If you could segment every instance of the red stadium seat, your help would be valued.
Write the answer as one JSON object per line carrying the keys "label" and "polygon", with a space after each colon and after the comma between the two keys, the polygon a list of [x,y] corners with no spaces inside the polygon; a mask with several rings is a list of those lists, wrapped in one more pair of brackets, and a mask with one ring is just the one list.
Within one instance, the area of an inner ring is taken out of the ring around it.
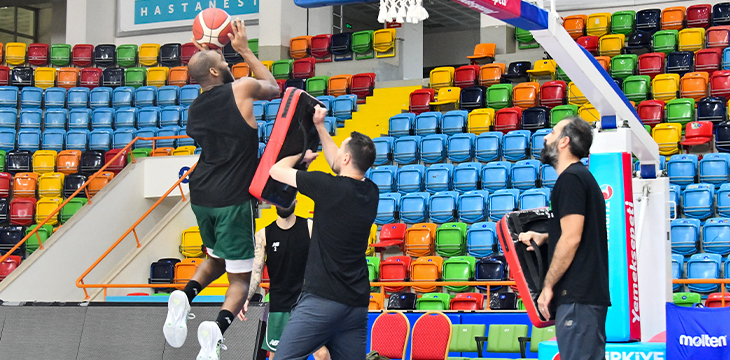
{"label": "red stadium seat", "polygon": [[495,115],[494,130],[507,134],[509,131],[518,130],[522,128],[521,122],[523,109],[518,107],[511,107],[498,110]]}
{"label": "red stadium seat", "polygon": [[[713,294],[709,294],[707,299],[705,303],[705,307],[710,308],[718,308],[723,306],[722,304],[722,300],[723,294],[719,293],[711,293]],[[725,293],[725,307],[729,307],[730,305],[730,293]]]}
{"label": "red stadium seat", "polygon": [[658,124],[664,121],[664,114],[665,102],[661,100],[647,100],[640,102],[637,108],[637,112],[644,125],[649,125],[652,129]]}
{"label": "red stadium seat", "polygon": [[382,253],[389,247],[398,246],[405,256],[404,244],[405,234],[407,226],[402,223],[393,223],[391,224],[386,224],[381,227],[379,240],[377,243],[370,245],[376,250],[374,251]]}
{"label": "red stadium seat", "polygon": [[9,85],[10,69],[8,66],[0,65],[0,86],[5,86]]}
{"label": "red stadium seat", "polygon": [[181,59],[182,65],[186,65],[188,64],[190,59],[193,55],[199,51],[195,45],[191,42],[190,43],[186,43],[181,45]]}
{"label": "red stadium seat", "polygon": [[409,111],[413,113],[418,114],[430,111],[430,103],[435,101],[435,89],[420,89],[414,91],[410,94],[409,107]]}
{"label": "red stadium seat", "polygon": [[80,82],[80,87],[86,87],[92,89],[101,85],[103,70],[99,68],[84,68],[80,70],[80,76],[79,74]]}
{"label": "red stadium seat", "polygon": [[34,220],[35,213],[36,207],[36,198],[16,198],[11,201],[10,206],[10,221],[11,225],[16,225],[27,226],[32,224]]}
{"label": "red stadium seat", "polygon": [[306,79],[314,76],[315,70],[315,59],[310,57],[308,58],[297,59],[293,62],[293,66],[292,75],[294,79]]}
{"label": "red stadium seat", "polygon": [[368,96],[372,96],[375,82],[375,73],[362,73],[353,75],[351,79],[351,94],[354,94],[358,96],[358,103],[365,103],[365,98]]}
{"label": "red stadium seat", "polygon": [[544,83],[541,88],[540,93],[540,104],[547,107],[552,108],[556,106],[565,104],[566,100],[567,92],[566,93],[567,86],[566,82],[558,80],[559,81],[549,81]]}
{"label": "red stadium seat", "polygon": [[402,312],[394,311],[385,311],[376,318],[371,329],[371,351],[377,351],[379,355],[391,359],[403,359],[408,343],[410,325],[408,320]]}
{"label": "red stadium seat", "polygon": [[[122,151],[122,149],[113,149],[106,152],[105,155],[105,164],[108,164],[107,170],[111,172],[115,175],[118,175],[120,171],[124,169],[127,164],[127,151]],[[111,162],[114,157],[120,152],[124,153],[113,162]]]}
{"label": "red stadium seat", "polygon": [[454,77],[454,86],[462,88],[478,85],[479,78],[480,66],[478,65],[467,65],[459,67],[455,70]]}
{"label": "red stadium seat", "polygon": [[332,55],[330,52],[331,40],[332,34],[321,34],[312,37],[311,42],[310,54],[315,58],[316,63],[325,62],[332,62]]}
{"label": "red stadium seat", "polygon": [[478,293],[457,293],[455,297],[451,299],[450,306],[450,310],[467,310],[465,311],[483,310],[484,294]]}
{"label": "red stadium seat", "polygon": [[710,20],[712,12],[712,5],[708,4],[700,4],[696,5],[688,6],[686,13],[686,23],[688,28],[708,28],[710,25]]}
{"label": "red stadium seat", "polygon": [[695,71],[702,72],[708,72],[711,76],[713,72],[721,69],[723,50],[722,48],[710,48],[697,51],[695,55]]}
{"label": "red stadium seat", "polygon": [[595,56],[599,55],[598,54],[599,42],[599,36],[580,36],[576,41],[579,45],[586,49],[589,52]]}
{"label": "red stadium seat", "polygon": [[36,66],[46,66],[49,61],[49,50],[50,48],[48,44],[33,43],[28,46],[27,54],[28,58],[28,64]]}
{"label": "red stadium seat", "polygon": [[714,26],[707,29],[706,34],[706,48],[724,48],[730,46],[730,26]]}
{"label": "red stadium seat", "polygon": [[685,136],[685,140],[681,141],[680,144],[687,147],[692,146],[707,144],[712,141],[713,133],[713,123],[710,121],[694,121],[686,124]]}
{"label": "red stadium seat", "polygon": [[276,81],[280,89],[280,95],[274,98],[281,98],[282,94],[285,92],[286,88],[286,81],[288,80],[282,79],[277,79]]}
{"label": "red stadium seat", "polygon": [[10,195],[10,191],[12,180],[12,175],[8,173],[2,172],[0,172],[0,198],[8,198]]}
{"label": "red stadium seat", "polygon": [[[381,262],[379,274],[381,282],[394,281],[407,281],[410,275],[411,256],[391,256]],[[406,287],[402,286],[393,286],[389,287],[385,286],[385,291],[394,292],[402,291]]]}
{"label": "red stadium seat", "polygon": [[710,96],[721,96],[730,99],[730,70],[721,70],[719,71],[715,71],[710,78]]}
{"label": "red stadium seat", "polygon": [[655,76],[664,72],[665,59],[666,55],[665,53],[647,53],[639,56],[638,61],[638,75],[648,75],[652,80]]}
{"label": "red stadium seat", "polygon": [[21,257],[16,255],[11,255],[4,261],[0,265],[0,281],[4,280],[7,276],[19,266],[21,262]]}
{"label": "red stadium seat", "polygon": [[74,66],[80,67],[84,67],[91,66],[93,58],[94,52],[94,46],[89,44],[78,44],[73,47],[72,52],[72,62]]}

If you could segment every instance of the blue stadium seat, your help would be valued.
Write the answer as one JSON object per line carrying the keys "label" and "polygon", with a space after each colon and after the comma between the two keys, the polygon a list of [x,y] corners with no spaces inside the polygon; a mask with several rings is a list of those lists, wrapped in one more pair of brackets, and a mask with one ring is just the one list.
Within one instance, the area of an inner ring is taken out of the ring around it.
{"label": "blue stadium seat", "polygon": [[495,161],[482,166],[481,180],[482,182],[482,189],[487,190],[494,191],[507,188],[510,186],[510,179],[512,163],[505,161]]}
{"label": "blue stadium seat", "polygon": [[178,105],[179,101],[180,91],[180,87],[176,86],[163,86],[158,89],[158,97],[157,101],[159,106],[173,106]]}
{"label": "blue stadium seat", "polygon": [[357,107],[356,103],[357,101],[357,95],[339,95],[335,100],[332,106],[332,115],[338,119],[338,122],[345,122],[343,121],[352,118],[352,113],[356,111]]}
{"label": "blue stadium seat", "polygon": [[110,87],[96,87],[90,91],[89,100],[89,104],[90,108],[110,107],[112,104],[112,97],[113,89]]}
{"label": "blue stadium seat", "polygon": [[182,106],[181,122],[181,126],[187,126],[188,116],[188,111],[189,107],[187,106]]}
{"label": "blue stadium seat", "polygon": [[397,138],[394,143],[393,157],[395,162],[402,165],[416,163],[420,157],[419,152],[421,145],[422,138],[419,136],[402,136],[404,137]]}
{"label": "blue stadium seat", "polygon": [[137,120],[137,124],[138,128],[149,127],[158,127],[160,118],[160,107],[145,107],[138,110]]}
{"label": "blue stadium seat", "polygon": [[68,110],[63,108],[51,108],[46,110],[44,122],[44,129],[56,128],[65,129],[68,121]]}
{"label": "blue stadium seat", "polygon": [[335,96],[329,95],[322,95],[315,98],[318,100],[323,104],[328,111],[328,115],[332,115],[333,113],[333,107],[335,99]]}
{"label": "blue stadium seat", "polygon": [[112,95],[112,103],[113,107],[117,108],[124,107],[129,107],[134,106],[134,96],[135,88],[131,87],[118,87],[114,89]]}
{"label": "blue stadium seat", "polygon": [[401,195],[400,193],[385,193],[379,195],[379,200],[375,224],[382,225],[395,222],[399,219],[399,215]]}
{"label": "blue stadium seat", "polygon": [[676,155],[672,155],[666,165],[670,183],[678,185],[682,188],[697,181],[698,156],[694,154],[678,154]]}
{"label": "blue stadium seat", "polygon": [[408,136],[414,132],[415,122],[416,115],[412,113],[402,113],[390,117],[389,122],[389,128],[388,135],[397,138],[403,136]]}
{"label": "blue stadium seat", "polygon": [[702,245],[705,252],[710,253],[718,254],[726,256],[730,253],[730,218],[711,218],[706,221],[702,229]]}
{"label": "blue stadium seat", "polygon": [[550,200],[550,188],[536,188],[534,189],[530,189],[520,194],[519,201],[519,206],[520,210],[524,210],[541,208],[548,207]]}
{"label": "blue stadium seat", "polygon": [[523,111],[522,124],[522,128],[525,130],[538,131],[550,126],[550,114],[551,108],[544,106],[538,106],[536,107],[531,107]]}
{"label": "blue stadium seat", "polygon": [[54,87],[48,88],[44,91],[44,106],[46,109],[50,108],[65,107],[66,97],[66,89],[58,87]]}
{"label": "blue stadium seat", "polygon": [[[659,163],[660,171],[664,171],[666,168],[667,163],[666,156],[660,154],[659,159],[660,157]],[[641,167],[640,161],[636,160],[633,164],[634,166],[634,171],[639,173],[640,169],[640,165]]]}
{"label": "blue stadium seat", "polygon": [[375,147],[376,153],[374,165],[383,165],[391,163],[393,158],[393,152],[394,138],[387,136],[385,137],[378,137],[373,139]]}
{"label": "blue stadium seat", "polygon": [[157,106],[157,96],[158,88],[154,86],[141,86],[135,90],[135,106],[140,108],[144,107]]}
{"label": "blue stadium seat", "polygon": [[11,128],[15,129],[17,124],[18,116],[17,109],[8,107],[0,107],[0,127]]}
{"label": "blue stadium seat", "polygon": [[425,185],[424,187],[425,166],[416,164],[412,165],[405,165],[399,169],[396,175],[396,181],[398,192],[403,193],[420,192],[424,191]]}
{"label": "blue stadium seat", "polygon": [[717,192],[717,210],[718,216],[727,218],[730,217],[730,184],[723,184]]}
{"label": "blue stadium seat", "polygon": [[453,135],[467,132],[467,124],[468,112],[461,110],[452,110],[443,115],[441,122],[441,130],[442,134]]}
{"label": "blue stadium seat", "polygon": [[114,123],[115,115],[115,110],[111,108],[98,108],[93,110],[91,122],[92,131],[93,130],[102,128],[107,129],[111,129]]}
{"label": "blue stadium seat", "polygon": [[688,185],[682,193],[683,213],[685,217],[703,220],[712,217],[714,212],[714,186],[710,184],[701,183]]}
{"label": "blue stadium seat", "polygon": [[[178,147],[179,146],[195,146],[195,143],[193,139],[189,137],[185,138],[182,138],[177,140]],[[183,136],[187,136],[186,127],[184,126],[180,128],[179,135]]]}
{"label": "blue stadium seat", "polygon": [[730,48],[725,48],[724,50],[723,48],[722,65],[722,69],[725,70],[730,70]]}
{"label": "blue stadium seat", "polygon": [[449,191],[453,189],[453,180],[454,164],[433,164],[425,169],[425,175],[424,179],[426,192],[433,193],[445,191]]}
{"label": "blue stadium seat", "polygon": [[531,153],[533,158],[539,160],[541,152],[544,147],[544,139],[546,135],[552,132],[552,129],[540,129],[536,131],[531,135]]}
{"label": "blue stadium seat", "polygon": [[108,128],[99,128],[92,130],[89,134],[89,145],[88,143],[89,150],[94,150],[107,151],[111,149],[112,143],[112,135],[113,131],[110,127]]}
{"label": "blue stadium seat", "polygon": [[465,163],[462,163],[455,167],[453,178],[454,190],[464,193],[465,192],[477,190],[479,186],[481,175],[482,164],[478,162],[469,162]]}
{"label": "blue stadium seat", "polygon": [[[697,105],[697,121],[711,121],[716,125],[723,121],[727,118],[726,102],[724,97],[708,96],[700,99]],[[730,52],[726,48],[725,52],[730,54]]]}
{"label": "blue stadium seat", "polygon": [[510,175],[512,187],[517,189],[524,190],[538,187],[540,168],[541,164],[539,160],[520,160],[512,166]]}
{"label": "blue stadium seat", "polygon": [[[266,144],[260,142],[259,145],[258,152],[258,156],[260,159],[265,150],[266,146]],[[178,144],[180,144],[180,140],[178,140]],[[179,145],[182,146],[184,145]]]}
{"label": "blue stadium seat", "polygon": [[[158,130],[157,136],[162,137],[174,136],[178,136],[179,134],[180,127],[176,125],[172,125],[168,126],[164,126]],[[156,141],[156,147],[173,147],[173,148],[177,146],[177,139],[162,139]]]}
{"label": "blue stadium seat", "polygon": [[272,121],[276,119],[281,103],[281,99],[275,99],[270,101],[266,104],[265,113],[265,118],[263,118],[267,121]]}
{"label": "blue stadium seat", "polygon": [[71,129],[67,132],[66,141],[66,150],[79,150],[83,152],[87,150],[88,142],[88,137],[89,131],[85,129]]}
{"label": "blue stadium seat", "polygon": [[194,153],[194,154],[199,155],[202,153],[202,149],[201,147],[197,147]]}
{"label": "blue stadium seat", "polygon": [[138,109],[135,107],[125,107],[119,108],[116,111],[114,127],[118,129],[119,128],[133,128],[136,126]]}
{"label": "blue stadium seat", "polygon": [[18,102],[19,94],[18,87],[14,86],[0,86],[0,107],[12,107],[14,108],[18,106]]}
{"label": "blue stadium seat", "polygon": [[477,190],[473,191],[469,191],[461,194],[458,201],[458,213],[459,221],[469,223],[484,221],[486,218],[488,207],[489,192],[486,190]]}
{"label": "blue stadium seat", "polygon": [[18,150],[25,150],[33,152],[40,149],[41,137],[41,130],[39,129],[26,128],[24,129],[21,128],[17,134]]}
{"label": "blue stadium seat", "polygon": [[500,221],[504,215],[518,209],[518,203],[520,191],[516,189],[501,189],[489,195],[489,205],[488,216],[493,221]]}
{"label": "blue stadium seat", "polygon": [[253,105],[254,117],[255,117],[257,121],[264,121],[265,119],[266,109],[268,102],[269,101],[261,100],[256,100],[258,101],[254,101]]}
{"label": "blue stadium seat", "polygon": [[136,136],[136,129],[132,127],[125,127],[121,128],[118,128],[114,131],[113,136],[113,140],[112,145],[114,149],[121,149],[128,145]]}
{"label": "blue stadium seat", "polygon": [[[720,277],[721,262],[722,260],[720,254],[693,254],[687,262],[687,279],[716,279]],[[690,291],[701,293],[709,293],[719,290],[719,285],[715,284],[687,284]]]}
{"label": "blue stadium seat", "polygon": [[21,90],[20,97],[20,102],[21,108],[40,108],[41,106],[43,95],[43,89],[36,87],[25,87]]}
{"label": "blue stadium seat", "polygon": [[502,143],[502,152],[505,160],[516,161],[527,159],[530,153],[529,150],[530,138],[532,134],[529,130],[516,130],[508,132],[503,138]]}
{"label": "blue stadium seat", "polygon": [[673,253],[683,255],[689,255],[697,253],[699,250],[700,220],[696,219],[676,219],[671,221],[671,248]]}
{"label": "blue stadium seat", "polygon": [[413,193],[409,193],[402,196],[400,200],[400,218],[403,222],[411,224],[425,222],[428,215],[428,206],[430,194],[426,192],[417,192]]}
{"label": "blue stadium seat", "polygon": [[699,163],[699,181],[702,183],[707,183],[712,184],[718,189],[722,184],[727,183],[730,179],[730,153],[711,153],[703,156],[703,158]]}
{"label": "blue stadium seat", "polygon": [[442,122],[442,116],[443,116],[441,112],[425,112],[416,116],[415,121],[415,126],[414,130],[416,135],[424,136],[434,134],[440,133]]}
{"label": "blue stadium seat", "polygon": [[682,191],[679,185],[674,185],[670,184],[669,193],[669,198],[670,204],[669,202],[670,212],[670,218],[674,218],[676,213],[681,210],[681,197]]}
{"label": "blue stadium seat", "polygon": [[398,167],[393,165],[384,165],[369,169],[367,177],[377,185],[380,193],[386,193],[393,192],[397,191],[396,180],[396,176],[398,171]]}
{"label": "blue stadium seat", "polygon": [[581,162],[584,166],[588,167],[589,163],[588,165],[589,158],[585,157],[586,158],[581,158]]}
{"label": "blue stadium seat", "polygon": [[448,143],[448,135],[442,134],[431,134],[433,135],[428,135],[422,138],[419,151],[421,160],[426,163],[437,163],[446,161]]}
{"label": "blue stadium seat", "polygon": [[161,109],[160,116],[160,127],[169,126],[179,126],[181,123],[182,107],[178,106],[166,106]]}
{"label": "blue stadium seat", "polygon": [[41,127],[43,111],[38,108],[25,108],[21,110],[19,116],[19,122],[20,128],[27,128],[40,129]]}
{"label": "blue stadium seat", "polygon": [[503,134],[502,132],[486,132],[478,135],[475,140],[475,154],[476,160],[483,162],[498,161],[501,159],[502,155],[502,150],[501,150]]}
{"label": "blue stadium seat", "polygon": [[461,133],[449,136],[447,154],[448,159],[455,163],[471,161],[474,157],[474,144],[476,139],[476,135],[471,133]]}
{"label": "blue stadium seat", "polygon": [[498,243],[497,236],[496,222],[478,222],[471,225],[467,231],[467,251],[469,256],[480,258],[493,255]]}
{"label": "blue stadium seat", "polygon": [[325,126],[327,129],[329,134],[333,136],[336,134],[337,120],[335,117],[326,116],[324,122]]}
{"label": "blue stadium seat", "polygon": [[270,120],[272,121],[267,121],[264,125],[264,143],[268,143],[270,137],[275,123],[275,120]]}
{"label": "blue stadium seat", "polygon": [[0,149],[7,152],[11,151],[15,149],[16,137],[16,130],[13,128],[0,128]]}
{"label": "blue stadium seat", "polygon": [[[672,254],[672,279],[683,279],[684,256],[677,254]],[[680,291],[682,284],[673,284],[673,291],[676,292]]]}
{"label": "blue stadium seat", "polygon": [[88,107],[89,94],[90,90],[84,87],[74,87],[67,90],[67,108],[84,108]]}
{"label": "blue stadium seat", "polygon": [[[137,132],[137,137],[146,137],[144,138],[154,137],[158,136],[159,129],[156,127],[140,127]],[[153,148],[153,140],[138,140],[133,147],[138,148]]]}
{"label": "blue stadium seat", "polygon": [[90,124],[92,112],[91,109],[85,108],[77,108],[69,110],[68,123],[68,129],[88,129]]}
{"label": "blue stadium seat", "polygon": [[65,145],[66,135],[66,131],[62,128],[48,128],[43,131],[42,136],[42,150],[53,150],[59,152],[63,150]]}
{"label": "blue stadium seat", "polygon": [[552,189],[556,182],[558,177],[556,170],[552,166],[547,164],[543,164],[540,169],[540,177],[543,187],[546,187]]}
{"label": "blue stadium seat", "polygon": [[262,121],[257,121],[257,129],[259,142],[266,144],[265,143],[265,139],[264,141],[265,133],[265,128],[266,122]]}
{"label": "blue stadium seat", "polygon": [[428,206],[429,212],[429,220],[435,223],[445,223],[455,221],[457,209],[457,204],[459,196],[458,192],[452,191],[443,191],[431,195]]}
{"label": "blue stadium seat", "polygon": [[181,88],[180,95],[180,101],[179,99],[181,105],[189,105],[199,96],[201,87],[196,84],[194,85],[186,85]]}

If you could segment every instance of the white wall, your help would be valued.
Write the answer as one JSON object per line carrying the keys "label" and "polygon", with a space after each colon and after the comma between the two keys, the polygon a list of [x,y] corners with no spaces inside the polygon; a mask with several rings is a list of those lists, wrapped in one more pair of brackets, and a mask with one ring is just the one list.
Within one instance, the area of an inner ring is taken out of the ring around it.
{"label": "white wall", "polygon": [[424,34],[423,49],[423,67],[430,67],[443,65],[464,64],[468,64],[468,59],[465,57],[473,54],[474,46],[480,42],[480,30],[477,28],[464,31]]}

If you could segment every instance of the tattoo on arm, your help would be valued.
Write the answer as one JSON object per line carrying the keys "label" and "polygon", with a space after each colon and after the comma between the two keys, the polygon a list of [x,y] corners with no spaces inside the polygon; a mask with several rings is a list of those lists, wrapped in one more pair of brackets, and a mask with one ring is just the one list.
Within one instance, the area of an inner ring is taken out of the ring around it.
{"label": "tattoo on arm", "polygon": [[251,278],[248,295],[249,302],[253,296],[258,290],[260,283],[262,279],[263,270],[265,262],[265,242],[266,244],[265,233],[263,229],[255,234],[255,253]]}

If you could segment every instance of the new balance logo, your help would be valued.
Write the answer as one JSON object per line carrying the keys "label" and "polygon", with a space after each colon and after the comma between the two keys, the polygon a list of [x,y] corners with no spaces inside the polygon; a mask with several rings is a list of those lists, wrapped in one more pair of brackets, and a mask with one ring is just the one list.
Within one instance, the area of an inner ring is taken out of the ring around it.
{"label": "new balance logo", "polygon": [[274,242],[272,246],[272,247],[275,253],[276,252],[277,252],[279,245],[280,247],[280,242]]}
{"label": "new balance logo", "polygon": [[681,335],[679,339],[679,343],[683,346],[698,347],[710,347],[714,348],[727,346],[727,336],[710,336],[707,334],[703,334],[698,336],[693,336]]}

